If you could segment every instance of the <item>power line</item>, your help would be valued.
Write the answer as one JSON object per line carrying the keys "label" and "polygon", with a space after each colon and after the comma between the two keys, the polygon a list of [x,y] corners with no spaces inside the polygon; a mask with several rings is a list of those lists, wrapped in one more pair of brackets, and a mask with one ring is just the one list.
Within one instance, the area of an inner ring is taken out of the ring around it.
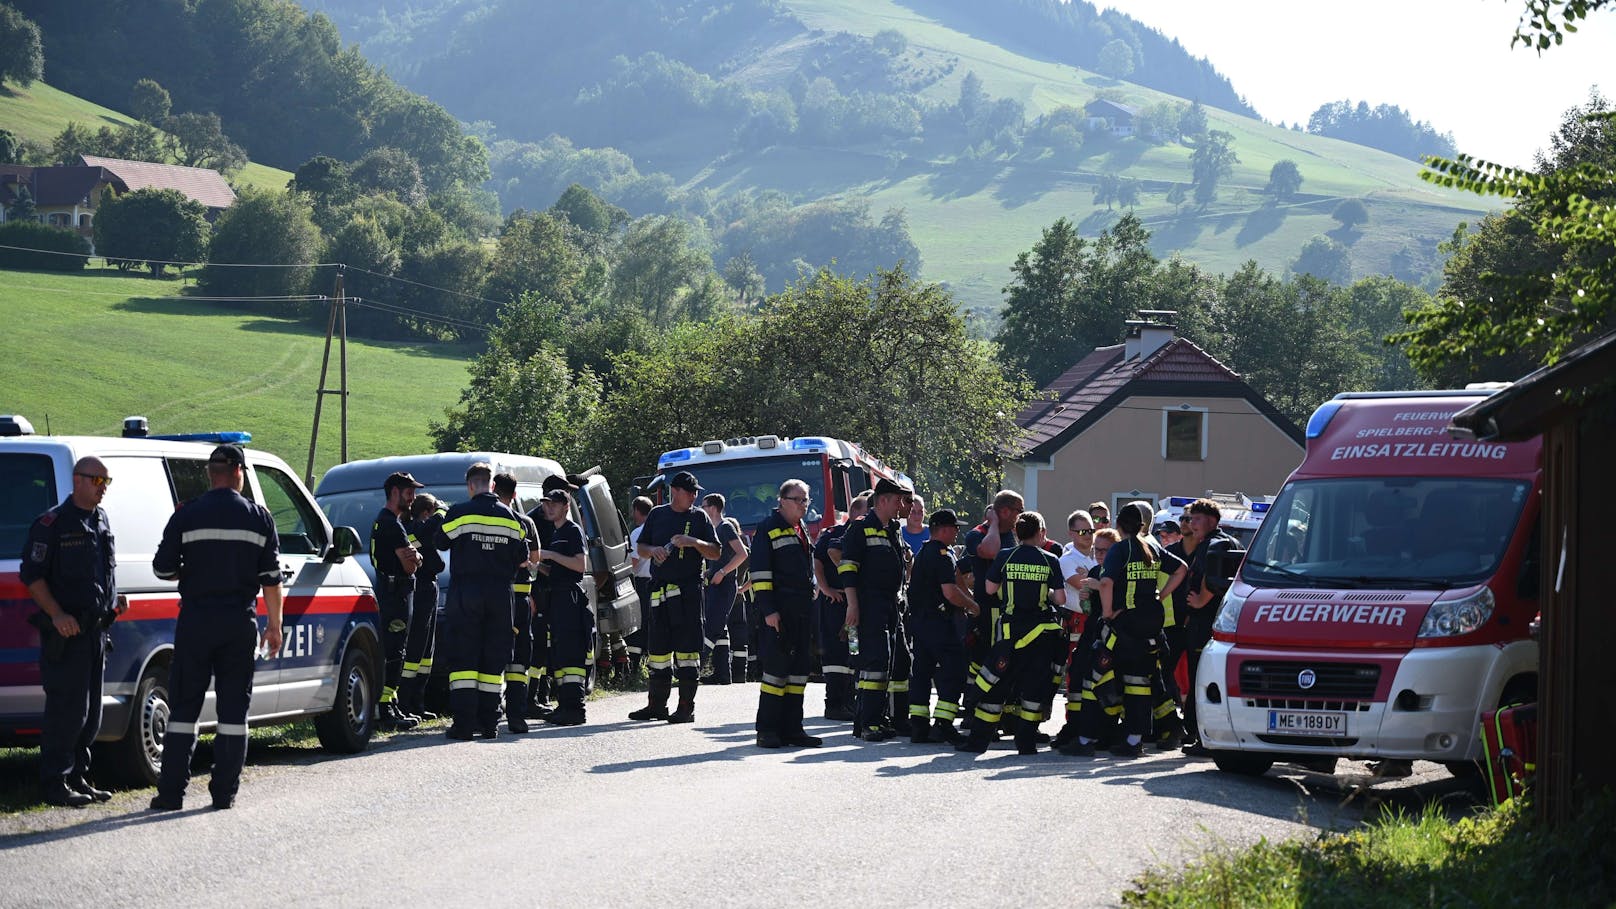
{"label": "power line", "polygon": [[[172,299],[180,301],[219,302],[303,302],[324,301],[328,299],[326,295],[312,294],[299,295],[233,296],[197,296],[189,295],[166,297],[148,297],[143,299]],[[70,294],[77,296],[91,296],[114,297],[126,299],[139,298],[138,294],[133,295],[126,292],[96,291],[11,284],[7,287],[44,293]]]}
{"label": "power line", "polygon": [[361,267],[349,265],[343,265],[344,268],[382,279],[442,292],[498,307],[504,305],[496,301],[469,293],[427,284],[404,278],[377,273]]}
{"label": "power line", "polygon": [[192,262],[150,259],[142,257],[131,257],[111,256],[99,253],[79,253],[0,244],[0,249],[6,249],[41,254],[76,257],[85,259],[100,258],[106,260],[136,261],[153,264],[180,266],[203,267],[209,266],[231,268],[311,268],[340,267],[341,263],[295,263],[291,264],[269,263],[238,263]]}
{"label": "power line", "polygon": [[428,313],[388,302],[358,297],[347,297],[346,304],[430,322],[434,322],[466,330],[480,331],[486,333],[490,330],[486,326],[455,318]]}

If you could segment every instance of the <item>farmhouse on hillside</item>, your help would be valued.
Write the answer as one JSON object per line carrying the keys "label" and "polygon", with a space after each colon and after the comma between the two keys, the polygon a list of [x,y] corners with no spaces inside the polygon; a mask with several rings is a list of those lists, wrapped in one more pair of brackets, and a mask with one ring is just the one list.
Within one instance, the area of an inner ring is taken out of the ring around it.
{"label": "farmhouse on hillside", "polygon": [[0,165],[0,223],[6,220],[6,213],[26,187],[33,200],[36,211],[35,219],[51,226],[75,230],[93,244],[93,221],[95,212],[110,191],[114,196],[143,188],[174,189],[206,207],[209,222],[234,203],[236,195],[222,175],[215,170],[83,155],[81,166],[35,167],[23,165]]}
{"label": "farmhouse on hillside", "polygon": [[1004,466],[1004,486],[1022,493],[1029,509],[1038,509],[1058,528],[1070,511],[1096,500],[1110,503],[1114,515],[1120,504],[1137,499],[1157,503],[1172,495],[1195,495],[1211,490],[1259,495],[1275,494],[1304,455],[1304,433],[1235,373],[1189,340],[1177,336],[1169,320],[1175,314],[1150,310],[1131,322],[1125,343],[1096,349],[1048,385],[1016,418],[1023,436]]}

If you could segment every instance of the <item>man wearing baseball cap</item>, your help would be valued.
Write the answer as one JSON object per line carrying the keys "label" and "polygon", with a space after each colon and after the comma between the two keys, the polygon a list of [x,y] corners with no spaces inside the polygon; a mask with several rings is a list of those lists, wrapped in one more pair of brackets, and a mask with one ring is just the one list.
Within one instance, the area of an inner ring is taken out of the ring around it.
{"label": "man wearing baseball cap", "polygon": [[[967,616],[975,615],[979,608],[961,578],[950,548],[957,538],[962,521],[951,508],[934,511],[928,519],[929,537],[919,550],[912,567],[908,591],[908,625],[914,641],[908,708],[913,743],[937,742],[955,743],[957,736],[953,723],[959,711],[967,668],[963,641]],[[934,679],[938,696],[934,714],[931,707],[931,694]]]}
{"label": "man wearing baseball cap", "polygon": [[[713,525],[705,512],[693,506],[702,489],[693,474],[681,470],[668,483],[670,503],[657,506],[649,513],[636,548],[642,557],[652,560],[652,591],[650,615],[647,622],[649,678],[648,705],[628,715],[635,720],[664,719],[671,723],[688,723],[694,720],[694,696],[699,685],[703,569],[705,559],[717,559],[721,552]],[[671,714],[666,710],[675,674],[678,680],[679,698],[677,709]]]}
{"label": "man wearing baseball cap", "polygon": [[856,627],[860,643],[860,653],[852,659],[857,675],[857,699],[855,707],[855,736],[874,743],[897,736],[890,713],[889,688],[893,667],[894,631],[900,629],[897,600],[906,573],[897,516],[907,508],[912,486],[882,477],[874,489],[869,512],[845,531],[839,572],[846,586],[848,624]]}
{"label": "man wearing baseball cap", "polygon": [[[184,505],[169,519],[152,563],[153,573],[162,580],[178,580],[181,604],[168,680],[170,707],[157,793],[149,805],[154,810],[180,810],[188,783],[198,724],[210,681],[217,695],[214,764],[209,787],[215,809],[232,808],[247,749],[247,718],[252,692],[256,650],[260,644],[273,656],[282,645],[282,594],[277,532],[273,516],[261,505],[242,497],[246,456],[238,445],[219,445],[206,462],[211,490]],[[262,588],[268,620],[260,641],[255,602]]]}
{"label": "man wearing baseball cap", "polygon": [[384,665],[384,675],[378,710],[378,727],[384,731],[408,730],[418,725],[419,719],[402,712],[398,705],[398,689],[401,684],[414,595],[415,573],[422,563],[421,554],[410,542],[404,523],[417,489],[424,487],[407,472],[395,472],[386,478],[383,486],[386,502],[374,520],[370,540],[370,555],[375,575]]}
{"label": "man wearing baseball cap", "polygon": [[571,497],[566,490],[558,488],[544,493],[541,504],[549,530],[538,556],[539,565],[548,567],[547,601],[544,611],[548,618],[555,666],[554,675],[560,707],[544,719],[554,725],[580,725],[586,721],[584,695],[594,618],[590,612],[585,584],[588,567],[584,535],[580,526],[570,518]]}

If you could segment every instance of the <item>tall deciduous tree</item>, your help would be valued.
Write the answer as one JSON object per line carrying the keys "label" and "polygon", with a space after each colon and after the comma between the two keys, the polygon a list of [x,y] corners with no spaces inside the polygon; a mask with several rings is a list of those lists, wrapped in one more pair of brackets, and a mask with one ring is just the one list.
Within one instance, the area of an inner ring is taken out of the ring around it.
{"label": "tall deciduous tree", "polygon": [[[299,194],[246,188],[216,222],[209,246],[209,263],[202,272],[201,285],[212,295],[241,296],[297,295],[307,291],[321,247],[321,234],[314,223],[309,202]],[[262,264],[281,267],[229,268],[232,263]]]}
{"label": "tall deciduous tree", "polygon": [[170,114],[172,105],[170,94],[157,81],[147,78],[137,80],[131,91],[130,102],[130,110],[141,122],[155,126],[163,122]]}
{"label": "tall deciduous tree", "polygon": [[1296,163],[1288,159],[1281,159],[1272,166],[1265,191],[1276,201],[1286,201],[1299,192],[1303,181],[1302,176]]}
{"label": "tall deciduous tree", "polygon": [[1124,79],[1135,70],[1135,53],[1133,47],[1125,40],[1118,38],[1105,43],[1099,54],[1096,66],[1099,73],[1115,80]]}
{"label": "tall deciduous tree", "polygon": [[499,301],[514,301],[530,291],[547,298],[572,303],[577,301],[580,283],[585,275],[585,262],[581,252],[569,241],[564,221],[547,213],[516,212],[508,219],[499,239],[493,267],[483,294]]}
{"label": "tall deciduous tree", "polygon": [[44,77],[44,57],[40,31],[37,25],[10,6],[0,2],[0,86],[9,81],[25,88]]}
{"label": "tall deciduous tree", "polygon": [[194,262],[202,260],[206,254],[209,228],[205,207],[173,189],[140,189],[118,197],[107,196],[97,209],[93,228],[97,253],[105,258],[133,265],[144,264],[155,277],[163,272],[166,262]]}
{"label": "tall deciduous tree", "polygon": [[1212,130],[1198,143],[1191,157],[1191,164],[1194,187],[1194,198],[1198,205],[1204,206],[1215,200],[1219,185],[1232,171],[1233,165],[1240,162],[1232,147],[1234,135],[1220,130]]}
{"label": "tall deciduous tree", "polygon": [[1350,198],[1343,200],[1335,206],[1331,213],[1331,217],[1338,222],[1343,230],[1350,230],[1369,221],[1369,214],[1367,208],[1360,199]]}
{"label": "tall deciduous tree", "polygon": [[247,158],[245,151],[224,134],[220,117],[213,113],[186,113],[168,117],[162,125],[171,138],[171,153],[179,164],[192,167],[204,167],[231,174],[246,164]]}

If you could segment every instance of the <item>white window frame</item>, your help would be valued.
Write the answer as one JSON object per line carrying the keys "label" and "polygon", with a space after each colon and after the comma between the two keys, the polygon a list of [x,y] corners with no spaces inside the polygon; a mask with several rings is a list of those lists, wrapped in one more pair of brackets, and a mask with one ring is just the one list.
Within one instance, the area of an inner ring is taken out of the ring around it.
{"label": "white window frame", "polygon": [[1168,461],[1168,438],[1169,414],[1178,413],[1201,413],[1200,446],[1200,461],[1205,462],[1208,456],[1209,408],[1184,404],[1162,408],[1161,456],[1164,461]]}

